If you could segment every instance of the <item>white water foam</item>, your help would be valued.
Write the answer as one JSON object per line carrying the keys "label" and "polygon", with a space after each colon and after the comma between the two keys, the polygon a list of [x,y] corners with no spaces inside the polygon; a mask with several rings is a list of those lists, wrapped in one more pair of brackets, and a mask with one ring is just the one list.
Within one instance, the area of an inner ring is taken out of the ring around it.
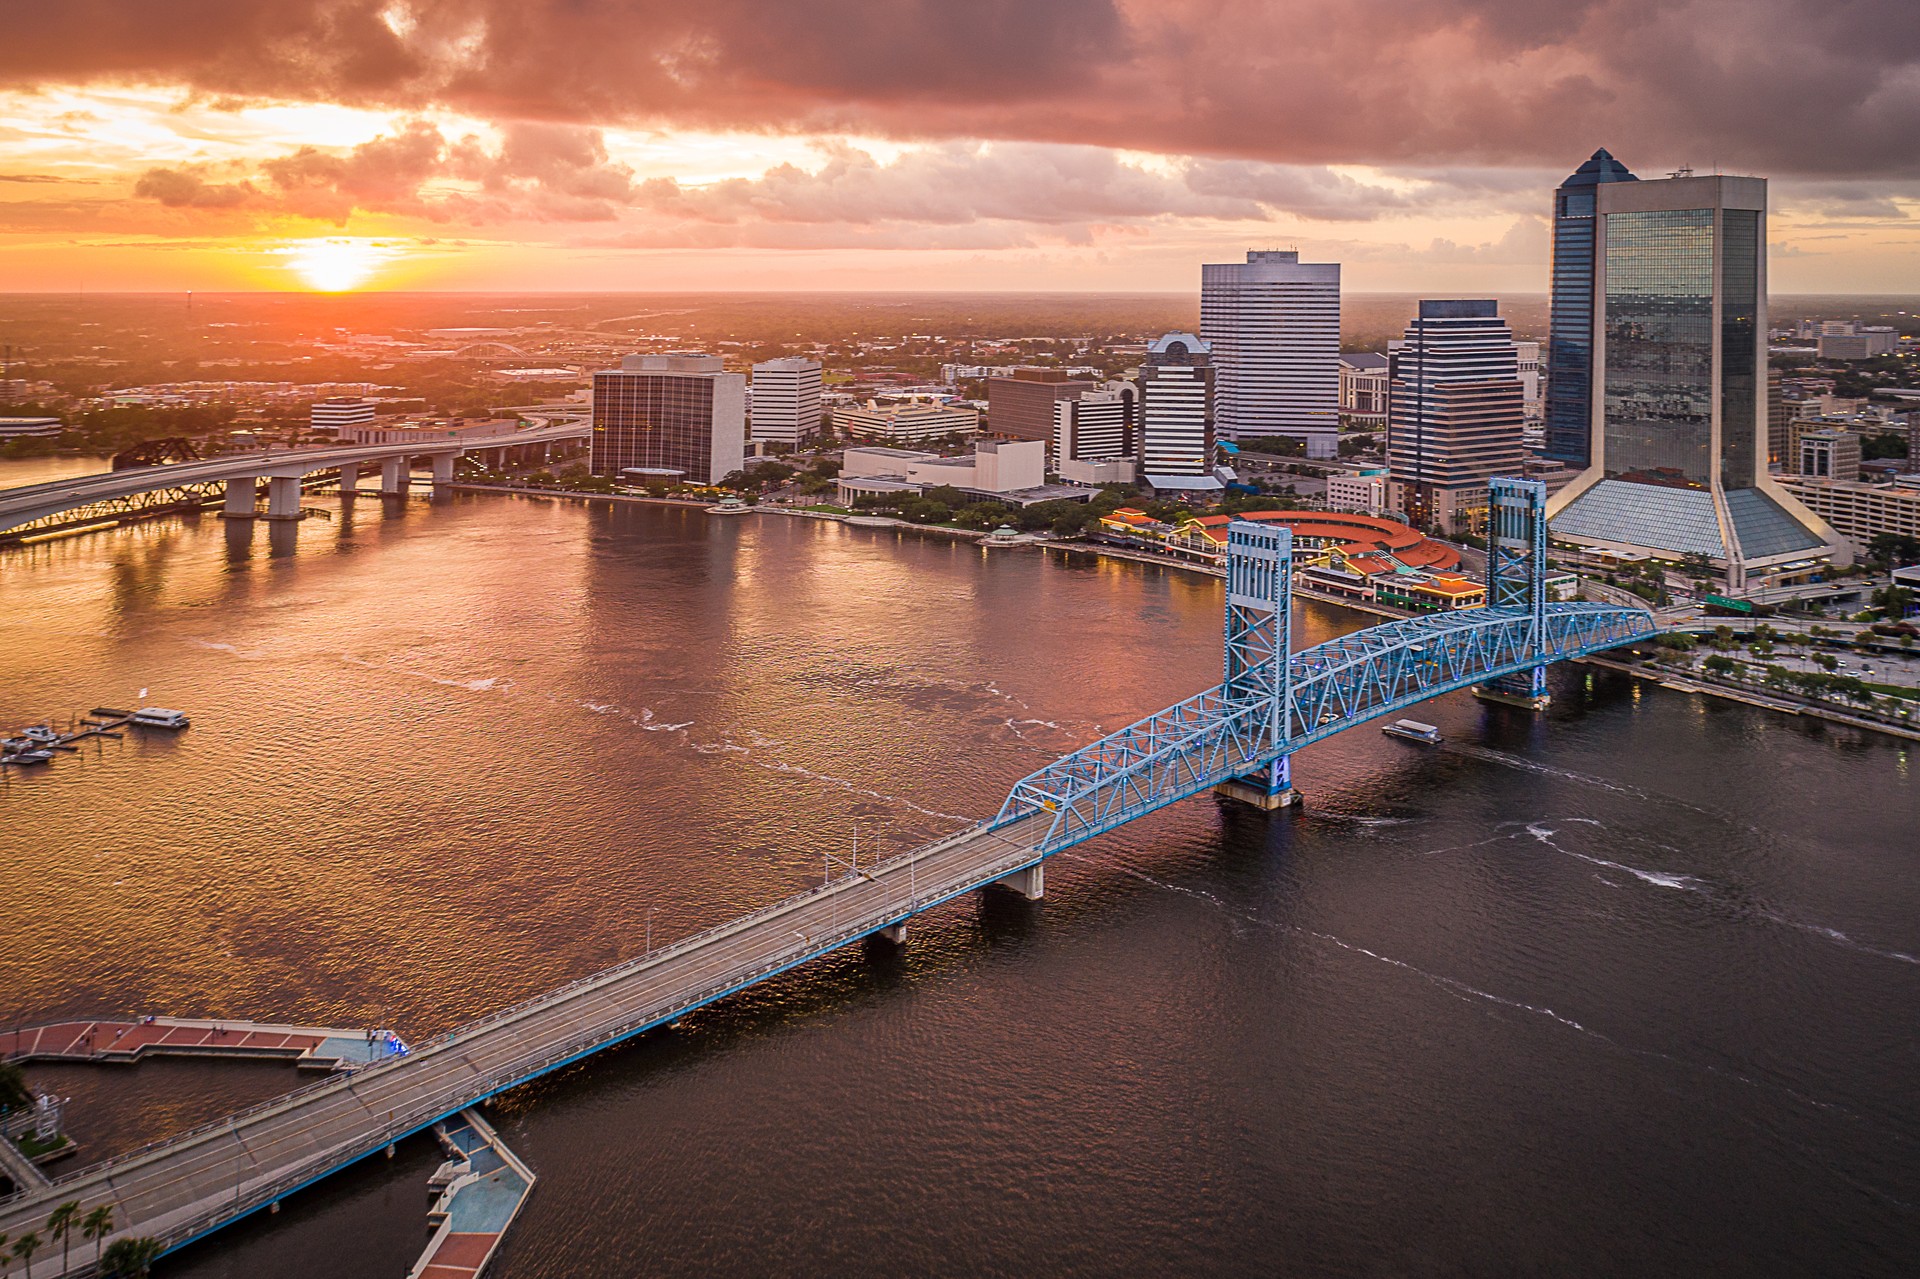
{"label": "white water foam", "polygon": [[581,707],[595,714],[616,716],[646,732],[663,732],[680,735],[689,750],[704,756],[738,756],[745,762],[770,773],[799,777],[837,788],[851,794],[915,812],[935,820],[971,823],[973,818],[932,809],[898,796],[863,787],[848,779],[820,772],[779,759],[768,760],[756,757],[755,751],[777,748],[785,742],[750,729],[739,730],[750,744],[743,744],[726,735],[711,741],[694,740],[689,731],[696,721],[669,722],[658,719],[651,708],[642,707],[637,716],[615,703],[580,702]]}
{"label": "white water foam", "polygon": [[[1715,900],[1726,900],[1725,894],[1706,881],[1693,876],[1674,872],[1652,871],[1581,853],[1554,842],[1555,828],[1537,822],[1524,825],[1525,833],[1558,852],[1595,865],[1622,871],[1650,884],[1704,894]],[[1858,940],[1841,930],[1793,918],[1773,910],[1761,909],[1749,914],[1774,924],[1819,936],[1856,953],[1920,967],[1920,957],[1905,952],[1879,947]],[[1604,827],[1603,823],[1585,818],[1552,819],[1564,823],[1576,822]],[[1672,851],[1669,845],[1655,845]]]}
{"label": "white water foam", "polygon": [[510,677],[496,676],[465,680],[440,676],[430,672],[400,665],[390,661],[378,663],[359,658],[349,654],[341,654],[341,660],[367,669],[385,671],[471,692],[510,692],[517,686]]}
{"label": "white water foam", "polygon": [[209,650],[227,653],[241,660],[251,661],[259,659],[260,653],[244,651],[229,643],[212,641],[190,638],[188,642]]}
{"label": "white water foam", "polygon": [[1651,871],[1603,858],[1591,856],[1562,846],[1554,842],[1555,829],[1535,823],[1525,825],[1525,831],[1541,843],[1563,854],[1591,864],[1626,873],[1655,886],[1701,892],[1708,887],[1704,882],[1688,875],[1671,872]]}
{"label": "white water foam", "polygon": [[[1212,893],[1161,880],[1110,856],[1099,858],[1064,851],[1056,856],[1114,869],[1125,875],[1158,888],[1202,900],[1241,921],[1274,931],[1307,937],[1417,976],[1456,998],[1482,1002],[1542,1017],[1628,1056],[1665,1063],[1787,1097],[1821,1112],[1839,1115],[1859,1123],[1871,1123],[1871,1119],[1838,1103],[1826,1101],[1785,1085],[1749,1076],[1722,1066],[1690,1060],[1661,1051],[1629,1045],[1552,1008],[1502,996],[1428,970],[1327,933],[1279,922],[1232,907]],[[1872,1193],[1899,1203],[1875,1187],[1863,1186]]]}

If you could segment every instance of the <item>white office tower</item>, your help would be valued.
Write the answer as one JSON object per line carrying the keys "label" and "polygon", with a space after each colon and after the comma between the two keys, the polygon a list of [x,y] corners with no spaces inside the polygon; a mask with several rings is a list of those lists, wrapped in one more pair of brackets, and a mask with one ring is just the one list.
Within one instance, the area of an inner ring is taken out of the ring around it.
{"label": "white office tower", "polygon": [[1151,343],[1138,376],[1141,400],[1141,472],[1153,488],[1219,492],[1225,486],[1214,471],[1215,427],[1215,370],[1211,367],[1208,344],[1190,333],[1169,333]]}
{"label": "white office tower", "polygon": [[1076,399],[1061,399],[1055,403],[1051,470],[1067,482],[1079,484],[1132,483],[1136,477],[1135,459],[1139,394],[1138,386],[1131,380],[1110,381]]}
{"label": "white office tower", "polygon": [[797,448],[809,443],[819,431],[821,420],[822,366],[816,361],[795,357],[760,362],[753,366],[749,428],[752,439]]}
{"label": "white office tower", "polygon": [[1302,440],[1313,459],[1337,456],[1340,379],[1340,265],[1301,263],[1297,251],[1249,250],[1245,264],[1206,264],[1202,266],[1201,337],[1210,344],[1216,377],[1217,426],[1228,439],[1279,435]]}
{"label": "white office tower", "polygon": [[1063,399],[1055,402],[1052,453],[1053,469],[1058,472],[1063,462],[1079,460],[1099,460],[1126,457],[1133,455],[1139,391],[1135,383],[1127,379],[1108,382],[1076,399]]}

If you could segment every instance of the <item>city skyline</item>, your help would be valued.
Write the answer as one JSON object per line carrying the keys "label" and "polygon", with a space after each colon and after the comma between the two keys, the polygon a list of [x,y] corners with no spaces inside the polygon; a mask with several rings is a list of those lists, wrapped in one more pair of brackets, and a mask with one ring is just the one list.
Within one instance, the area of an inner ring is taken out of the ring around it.
{"label": "city skyline", "polygon": [[1684,166],[1774,181],[1775,285],[1783,292],[1891,292],[1920,288],[1920,261],[1910,252],[1920,173],[1905,142],[1920,114],[1899,4],[1853,5],[1841,16],[1773,0],[1730,27],[1702,4],[1667,5],[1653,22],[1621,0],[1545,15],[1490,2],[1431,4],[1391,22],[1302,4],[1140,8],[1100,2],[945,16],[908,6],[834,4],[799,15],[742,0],[696,14],[631,5],[500,7],[486,0],[370,6],[225,0],[182,18],[107,0],[15,16],[0,74],[0,290],[350,289],[545,290],[795,289],[1184,290],[1195,264],[1269,246],[1343,264],[1352,290],[1476,295],[1546,287],[1551,210],[1541,198],[1578,158],[1603,145],[1652,177]]}

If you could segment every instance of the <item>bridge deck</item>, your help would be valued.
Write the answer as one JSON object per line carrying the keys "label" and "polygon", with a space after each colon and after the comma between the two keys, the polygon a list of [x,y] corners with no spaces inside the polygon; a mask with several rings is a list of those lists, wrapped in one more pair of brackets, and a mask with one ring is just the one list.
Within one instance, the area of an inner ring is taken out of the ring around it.
{"label": "bridge deck", "polygon": [[385,444],[355,444],[224,455],[198,460],[104,472],[0,490],[0,531],[26,524],[72,508],[185,486],[247,479],[272,473],[310,473],[349,464],[366,464],[397,456],[471,452],[584,438],[590,430],[584,421],[549,425],[501,435]]}
{"label": "bridge deck", "polygon": [[[0,1205],[0,1230],[13,1234],[39,1227],[53,1204],[76,1199],[85,1211],[109,1202],[124,1233],[156,1237],[173,1246],[197,1237],[469,1105],[1031,864],[1048,821],[1033,817],[996,830],[977,826],[519,1005],[418,1046],[408,1056],[314,1085],[231,1117],[73,1174]],[[74,1274],[86,1270],[76,1255]]]}

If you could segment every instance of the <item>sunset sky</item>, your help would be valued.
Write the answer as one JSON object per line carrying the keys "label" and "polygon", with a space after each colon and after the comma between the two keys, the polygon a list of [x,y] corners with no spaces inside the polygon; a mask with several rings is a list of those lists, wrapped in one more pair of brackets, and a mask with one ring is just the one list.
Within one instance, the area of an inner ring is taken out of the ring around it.
{"label": "sunset sky", "polygon": [[1196,289],[1199,264],[1263,245],[1342,262],[1352,290],[1545,291],[1548,191],[1598,145],[1648,177],[1685,165],[1772,178],[1772,273],[1775,292],[1920,292],[1920,26],[1909,0],[709,0],[61,0],[10,9],[0,48],[0,290],[441,289]]}

